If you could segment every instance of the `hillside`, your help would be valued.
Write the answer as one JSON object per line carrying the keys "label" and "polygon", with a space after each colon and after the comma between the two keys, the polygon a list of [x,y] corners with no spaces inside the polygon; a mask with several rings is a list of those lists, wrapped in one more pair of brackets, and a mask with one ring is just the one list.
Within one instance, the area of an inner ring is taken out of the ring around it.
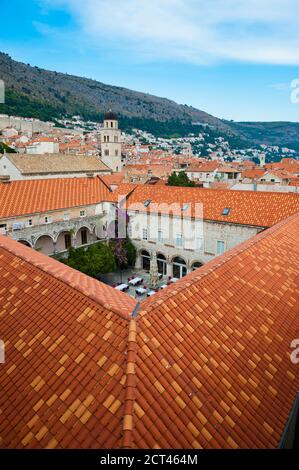
{"label": "hillside", "polygon": [[289,147],[299,151],[299,122],[227,122],[228,125],[247,139],[256,144],[264,144]]}
{"label": "hillside", "polygon": [[169,137],[174,136],[184,136],[190,133],[197,133],[203,129],[200,124],[207,124],[211,126],[210,133],[225,137],[233,147],[249,147],[263,143],[274,145],[286,146],[299,150],[299,123],[265,123],[261,122],[253,123],[241,123],[221,120],[205,112],[189,106],[178,104],[171,100],[119,87],[108,85],[94,80],[42,69],[13,60],[9,55],[0,52],[0,79],[4,80],[6,87],[6,104],[0,104],[0,113],[28,117],[35,117],[45,121],[54,121],[64,116],[80,115],[87,120],[102,122],[103,114],[110,108],[118,114],[122,129],[129,130],[134,127],[148,131],[157,136]]}
{"label": "hillside", "polygon": [[105,84],[94,80],[41,69],[15,61],[8,54],[0,53],[0,78],[5,81],[6,89],[6,103],[0,109],[2,113],[23,115],[35,117],[45,120],[52,120],[63,115],[80,115],[86,119],[101,120],[104,112],[111,108],[123,118],[139,125],[143,121],[153,121],[164,123],[171,121],[192,130],[192,122],[198,122],[210,124],[216,128],[234,134],[227,125],[220,120],[204,112],[188,106],[178,104],[168,99]]}

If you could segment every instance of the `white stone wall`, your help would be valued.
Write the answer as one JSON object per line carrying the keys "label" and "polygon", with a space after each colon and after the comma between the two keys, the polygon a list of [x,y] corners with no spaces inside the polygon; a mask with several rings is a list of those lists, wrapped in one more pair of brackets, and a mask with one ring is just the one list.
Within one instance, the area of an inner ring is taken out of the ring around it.
{"label": "white stone wall", "polygon": [[0,159],[0,176],[9,175],[12,181],[25,179],[17,168],[11,162],[6,156],[7,155],[3,155]]}
{"label": "white stone wall", "polygon": [[37,142],[27,147],[26,153],[31,154],[55,154],[59,153],[59,143],[57,142]]}
{"label": "white stone wall", "polygon": [[[188,272],[190,271],[194,262],[206,263],[217,256],[222,253],[217,253],[217,242],[224,242],[224,252],[229,250],[257,234],[262,228],[240,225],[236,224],[197,220],[189,220],[182,222],[181,218],[177,217],[170,218],[156,214],[137,213],[133,211],[129,211],[130,222],[129,225],[129,234],[138,252],[136,267],[140,269],[141,265],[140,251],[144,250],[163,254],[167,259],[167,263],[171,265],[173,258],[178,256],[184,259],[187,265]],[[180,234],[183,234],[182,246],[178,243]],[[158,231],[162,231],[163,240],[159,240]],[[144,229],[147,229],[147,240],[143,239],[145,234]],[[171,276],[171,266],[168,267]]]}

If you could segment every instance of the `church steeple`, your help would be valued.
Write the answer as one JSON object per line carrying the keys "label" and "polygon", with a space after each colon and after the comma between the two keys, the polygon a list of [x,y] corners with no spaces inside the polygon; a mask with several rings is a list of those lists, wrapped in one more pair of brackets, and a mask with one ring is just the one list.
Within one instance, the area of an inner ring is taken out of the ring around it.
{"label": "church steeple", "polygon": [[122,164],[121,159],[121,132],[118,127],[118,120],[117,115],[111,110],[104,115],[104,121],[103,126],[100,132],[101,140],[101,158],[104,163],[115,172],[121,171]]}

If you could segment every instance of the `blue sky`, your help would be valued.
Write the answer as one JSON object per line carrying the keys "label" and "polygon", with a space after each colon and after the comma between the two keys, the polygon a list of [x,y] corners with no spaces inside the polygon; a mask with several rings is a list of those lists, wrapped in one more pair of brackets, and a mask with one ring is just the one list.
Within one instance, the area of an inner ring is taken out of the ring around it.
{"label": "blue sky", "polygon": [[297,26],[298,0],[192,0],[105,0],[1,0],[0,50],[9,53],[14,59],[49,69],[92,78],[108,83],[167,97],[180,103],[192,105],[222,118],[238,120],[284,120],[299,121],[299,105],[291,102],[291,82],[299,77],[299,30]]}

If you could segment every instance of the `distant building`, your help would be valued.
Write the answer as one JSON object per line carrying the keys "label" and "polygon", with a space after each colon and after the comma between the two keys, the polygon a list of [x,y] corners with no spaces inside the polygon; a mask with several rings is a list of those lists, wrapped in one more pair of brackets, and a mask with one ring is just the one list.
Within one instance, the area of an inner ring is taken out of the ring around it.
{"label": "distant building", "polygon": [[31,154],[52,154],[59,153],[59,142],[56,140],[52,138],[46,137],[40,137],[35,139],[27,145],[26,153]]}
{"label": "distant building", "polygon": [[0,159],[0,177],[6,177],[13,181],[18,180],[59,178],[76,177],[83,177],[89,175],[103,175],[110,174],[111,170],[98,158],[94,156],[68,155],[62,154],[44,154],[40,155],[14,154],[4,154]]}
{"label": "distant building", "polygon": [[121,154],[121,132],[118,126],[118,120],[116,114],[109,112],[105,114],[103,129],[100,130],[101,148],[101,156],[102,162],[110,168],[113,172],[117,172],[121,171],[122,167]]}

